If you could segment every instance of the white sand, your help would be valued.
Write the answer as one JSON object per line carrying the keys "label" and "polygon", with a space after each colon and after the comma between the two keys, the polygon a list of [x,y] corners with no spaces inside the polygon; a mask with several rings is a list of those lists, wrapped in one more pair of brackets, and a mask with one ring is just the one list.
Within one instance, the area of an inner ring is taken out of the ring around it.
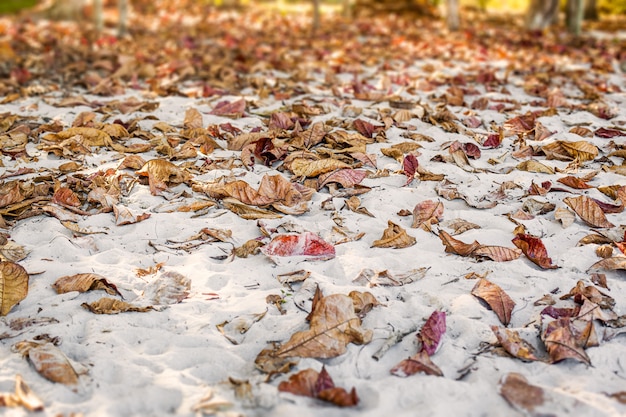
{"label": "white sand", "polygon": [[[255,220],[245,220],[218,206],[195,218],[189,213],[163,213],[160,207],[168,201],[151,195],[147,186],[138,184],[122,203],[135,213],[151,213],[151,218],[136,224],[116,227],[113,212],[78,218],[80,227],[107,230],[104,234],[76,235],[51,216],[39,216],[20,221],[8,230],[12,240],[30,251],[29,257],[19,262],[30,274],[29,295],[0,322],[0,332],[12,332],[7,324],[11,319],[49,317],[58,322],[30,327],[0,342],[0,392],[12,391],[15,375],[20,374],[45,404],[46,415],[129,416],[195,415],[192,409],[210,390],[233,404],[229,412],[250,416],[521,416],[498,393],[499,380],[510,371],[522,374],[533,384],[545,388],[551,415],[594,416],[624,416],[626,406],[606,395],[626,390],[626,343],[623,335],[587,350],[593,367],[569,360],[556,364],[528,363],[499,354],[488,346],[497,342],[489,326],[500,324],[496,316],[469,293],[477,281],[463,278],[468,273],[484,274],[503,288],[516,303],[510,327],[537,346],[540,307],[532,304],[557,288],[556,300],[581,280],[590,285],[588,268],[597,261],[596,245],[576,246],[577,241],[592,231],[579,219],[564,229],[551,212],[523,222],[529,233],[541,237],[558,270],[540,270],[524,256],[510,262],[479,261],[447,253],[437,235],[410,228],[412,219],[395,214],[429,198],[444,202],[444,221],[460,218],[482,226],[455,237],[463,241],[512,247],[514,225],[504,216],[521,208],[531,182],[553,181],[562,176],[512,170],[509,174],[468,173],[451,163],[430,162],[431,157],[448,152],[440,146],[448,141],[472,142],[468,136],[449,133],[415,118],[405,123],[434,138],[435,142],[421,142],[419,165],[458,184],[459,191],[474,200],[497,190],[502,182],[513,181],[522,187],[490,209],[474,209],[462,200],[447,201],[436,194],[436,182],[414,181],[407,187],[400,163],[381,154],[380,148],[404,141],[397,126],[387,130],[388,143],[368,145],[368,152],[377,155],[379,168],[390,168],[392,176],[363,181],[373,189],[360,197],[373,218],[342,209],[343,198],[334,198],[335,209],[349,231],[366,233],[362,240],[336,245],[336,258],[326,261],[283,260],[277,265],[263,254],[242,258],[214,259],[231,253],[231,243],[208,243],[187,252],[150,247],[185,240],[207,227],[231,230],[235,247],[261,235]],[[349,345],[346,354],[329,360],[301,359],[294,371],[325,366],[337,385],[349,389],[354,386],[362,402],[355,409],[338,408],[319,401],[277,392],[277,384],[289,376],[280,376],[267,383],[254,365],[255,356],[272,341],[286,342],[293,333],[306,328],[305,315],[294,303],[311,282],[318,284],[325,295],[346,294],[352,290],[371,291],[384,306],[374,308],[363,321],[363,327],[374,331],[373,341],[366,346]],[[191,294],[183,302],[149,312],[96,316],[80,306],[106,295],[100,291],[57,295],[51,286],[60,276],[93,272],[104,276],[118,287],[127,302],[150,306],[151,285],[165,272],[175,272],[191,279]],[[416,375],[400,379],[389,372],[394,365],[417,352],[414,332],[376,362],[372,357],[392,331],[419,327],[435,309],[447,312],[447,331],[433,360],[443,371],[444,377]],[[76,390],[45,380],[10,346],[43,333],[61,339],[59,347],[84,372]],[[607,122],[581,110],[538,119],[555,134],[543,142],[582,139],[568,132],[572,124],[587,123],[590,130],[626,124],[626,97],[623,92],[605,95],[604,99],[619,115]],[[159,99],[160,107],[149,115],[180,128],[187,108],[194,107],[203,112],[203,126],[228,122],[246,131],[263,124],[254,115],[234,120],[206,114],[220,98],[211,101],[174,97]],[[313,196],[308,213],[265,222],[276,227],[287,221],[330,240],[334,214],[320,205],[331,196],[325,187]],[[85,107],[59,108],[45,104],[44,99],[58,100],[52,94],[0,105],[0,112],[60,120],[67,128]],[[367,288],[352,282],[363,268],[400,274],[414,268],[430,268],[423,279],[404,286]],[[520,81],[511,74],[508,97],[522,103],[521,110],[505,114],[489,110],[475,112],[486,123],[501,123],[534,108],[526,103],[537,99],[522,92]],[[403,249],[371,248],[372,242],[380,238],[390,219],[418,240],[414,246]],[[223,322],[268,311],[233,345],[216,327]],[[3,173],[23,166],[54,168],[67,161],[38,151],[31,143],[27,152],[38,161],[26,163],[2,156]],[[605,272],[617,315],[626,314],[626,283],[623,270]],[[500,149],[483,149],[481,159],[470,161],[475,168],[499,170],[520,163],[509,155],[501,165],[491,166],[487,161],[513,149],[511,136]],[[118,166],[118,154],[103,148],[85,159],[86,173]],[[310,271],[309,284],[294,284],[294,292],[279,283],[277,275],[303,269]],[[279,172],[257,164],[253,173],[237,168],[232,174],[256,187],[262,176]],[[626,185],[626,177],[600,170],[592,185]],[[235,397],[228,378],[251,382],[252,395],[244,400]],[[352,101],[376,122],[377,109],[389,108],[388,102]],[[340,118],[346,101],[334,105],[327,101],[328,112],[312,121]],[[285,316],[264,300],[269,294],[285,295]],[[554,192],[532,198],[562,206],[567,193]],[[428,92],[413,96],[393,84],[392,88],[406,98],[434,105]],[[160,273],[139,278],[134,269],[147,268],[164,262]],[[319,85],[316,94],[286,100],[285,105],[305,98],[320,99],[331,96]],[[626,91],[624,74],[607,74],[607,80]],[[588,138],[605,156],[609,139]],[[271,99],[259,100],[258,113],[279,106]],[[615,225],[626,224],[624,213],[606,215]],[[610,201],[594,188],[570,194],[583,194]],[[601,167],[593,161],[576,173],[581,176]],[[26,410],[0,409],[6,416],[27,416]],[[208,182],[226,173],[220,170],[197,177]],[[228,157],[239,152],[217,151],[208,158]],[[564,168],[568,163],[537,158],[546,164]],[[461,119],[466,108],[451,107]],[[140,125],[148,130],[155,121],[145,120]],[[170,191],[192,191],[182,184]],[[114,115],[125,121],[139,115]],[[434,92],[437,96],[445,91],[445,85]],[[142,100],[140,92],[127,94]],[[440,71],[450,71],[435,61]],[[144,159],[158,157],[151,151]],[[417,74],[420,64],[409,70]],[[26,180],[38,174],[17,177]],[[613,139],[624,144],[624,136]]]}

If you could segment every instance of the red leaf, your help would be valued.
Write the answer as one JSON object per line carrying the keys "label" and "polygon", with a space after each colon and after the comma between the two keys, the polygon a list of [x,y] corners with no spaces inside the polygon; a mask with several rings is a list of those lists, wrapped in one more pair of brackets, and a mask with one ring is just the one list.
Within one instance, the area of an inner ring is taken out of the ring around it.
{"label": "red leaf", "polygon": [[612,138],[618,136],[626,136],[626,132],[621,131],[616,129],[600,128],[594,132],[595,136],[597,136],[603,138]]}
{"label": "red leaf", "polygon": [[413,375],[417,373],[422,372],[428,375],[443,376],[443,374],[439,367],[432,362],[427,352],[423,350],[409,358],[402,361],[389,371],[394,375],[401,377],[405,377]]}
{"label": "red leaf", "polygon": [[326,370],[324,365],[321,371],[315,384],[314,392],[316,397],[321,392],[325,390],[335,388],[335,385],[331,377]]}
{"label": "red leaf", "polygon": [[512,241],[514,245],[521,249],[528,259],[543,269],[553,269],[560,268],[556,265],[552,265],[552,259],[548,257],[547,251],[543,243],[539,238],[526,234],[518,234]]}
{"label": "red leaf", "polygon": [[369,122],[359,119],[353,121],[353,124],[355,129],[360,133],[367,138],[372,138],[373,134],[383,127],[378,127]]}
{"label": "red leaf", "polygon": [[543,335],[544,343],[552,361],[554,363],[570,358],[591,365],[590,359],[582,348],[577,344],[571,329],[569,318],[561,318],[549,323]]}
{"label": "red leaf", "polygon": [[446,312],[434,311],[424,325],[417,336],[422,344],[422,348],[430,357],[434,354],[446,329]]}
{"label": "red leaf", "polygon": [[480,148],[476,145],[472,143],[463,143],[462,148],[466,155],[470,158],[474,159],[478,159],[481,157],[481,153]]}
{"label": "red leaf", "polygon": [[215,107],[209,114],[221,116],[240,116],[245,112],[246,102],[243,98],[232,102],[224,101],[218,102]]}
{"label": "red leaf", "polygon": [[270,256],[284,257],[289,256],[304,256],[311,260],[327,260],[335,257],[335,249],[333,245],[320,238],[317,234],[310,232],[305,232],[301,234],[282,234],[275,237],[265,246],[261,250],[265,255]]}
{"label": "red leaf", "polygon": [[502,142],[503,138],[503,134],[501,133],[493,133],[488,135],[488,138],[484,141],[482,145],[487,148],[496,148],[500,146]]}
{"label": "red leaf", "polygon": [[419,164],[416,156],[412,154],[409,154],[404,157],[403,164],[403,169],[404,173],[407,177],[407,183],[404,185],[408,185],[413,180]]}
{"label": "red leaf", "polygon": [[515,303],[497,284],[492,283],[482,277],[471,290],[471,294],[487,303],[490,308],[492,309],[499,319],[506,327],[510,322],[511,316]]}
{"label": "red leaf", "polygon": [[546,315],[551,317],[555,319],[564,318],[574,317],[578,316],[580,310],[579,306],[572,308],[556,308],[552,306],[548,306],[541,311],[540,315]]}

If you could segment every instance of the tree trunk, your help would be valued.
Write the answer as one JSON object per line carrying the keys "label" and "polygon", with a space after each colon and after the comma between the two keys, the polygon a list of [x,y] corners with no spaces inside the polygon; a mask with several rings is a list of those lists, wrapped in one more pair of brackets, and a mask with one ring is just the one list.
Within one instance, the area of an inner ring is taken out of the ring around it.
{"label": "tree trunk", "polygon": [[458,0],[446,0],[446,16],[447,26],[449,30],[454,31],[458,30],[460,25],[459,12],[459,4]]}
{"label": "tree trunk", "polygon": [[599,16],[597,6],[597,0],[585,0],[584,15],[584,19],[587,20],[595,20],[593,21],[599,20]]}
{"label": "tree trunk", "polygon": [[567,20],[566,24],[569,32],[577,36],[581,35],[582,22],[584,10],[583,4],[583,0],[568,0],[567,5]]}
{"label": "tree trunk", "polygon": [[526,27],[530,30],[543,30],[558,20],[558,0],[531,0],[526,15]]}
{"label": "tree trunk", "polygon": [[312,25],[313,29],[313,33],[317,32],[320,26],[320,0],[313,0],[313,23]]}

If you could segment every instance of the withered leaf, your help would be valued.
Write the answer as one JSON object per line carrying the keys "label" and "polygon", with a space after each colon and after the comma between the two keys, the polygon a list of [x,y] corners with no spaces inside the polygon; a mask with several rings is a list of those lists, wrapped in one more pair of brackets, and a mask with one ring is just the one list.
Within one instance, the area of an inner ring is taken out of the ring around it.
{"label": "withered leaf", "polygon": [[134,214],[129,208],[120,204],[115,204],[117,205],[113,205],[113,209],[116,221],[116,226],[128,225],[140,222],[149,218],[152,215],[149,213],[145,213],[138,215]]}
{"label": "withered leaf", "polygon": [[412,246],[416,243],[416,239],[413,237],[408,235],[405,229],[390,221],[388,221],[388,226],[383,233],[381,239],[376,240],[372,243],[372,247],[385,248],[404,248]]}
{"label": "withered leaf", "polygon": [[430,356],[434,355],[439,345],[440,341],[446,330],[446,313],[441,311],[433,311],[433,312],[419,332],[417,336],[422,345],[422,349]]}
{"label": "withered leaf", "polygon": [[523,375],[516,373],[509,373],[502,378],[499,389],[501,394],[509,404],[518,409],[524,410],[532,413],[535,408],[544,404],[544,390],[537,386],[531,385]]}
{"label": "withered leaf", "polygon": [[491,326],[492,331],[493,331],[502,347],[510,354],[515,357],[523,360],[532,361],[541,360],[535,356],[534,352],[535,350],[533,346],[526,341],[522,339],[517,331],[507,329],[496,326]]}
{"label": "withered leaf", "polygon": [[265,244],[257,239],[250,239],[240,246],[235,248],[234,251],[235,256],[242,258],[246,258],[250,255],[254,255],[258,253],[260,248]]}
{"label": "withered leaf", "polygon": [[268,257],[277,257],[302,256],[309,260],[327,260],[335,257],[335,249],[333,245],[325,241],[316,234],[311,232],[306,232],[298,234],[280,234],[276,236],[260,250]]}
{"label": "withered leaf", "polygon": [[23,341],[13,345],[13,350],[18,352],[29,359],[29,361],[41,376],[53,382],[68,385],[76,385],[78,382],[78,374],[62,351],[50,342]]}
{"label": "withered leaf", "polygon": [[367,175],[367,171],[363,170],[349,169],[339,169],[339,170],[318,176],[318,189],[320,189],[329,183],[339,183],[342,187],[347,188],[351,188],[360,183]]}
{"label": "withered leaf", "polygon": [[14,306],[24,299],[25,299],[28,293],[28,288],[29,276],[25,269],[20,265],[16,263],[7,261],[0,262],[0,316],[6,316]]}
{"label": "withered leaf", "polygon": [[414,269],[398,274],[394,274],[387,270],[377,271],[367,268],[363,269],[353,281],[354,282],[370,287],[381,286],[401,286],[422,279],[430,268],[424,267],[421,268]]}
{"label": "withered leaf", "polygon": [[471,294],[487,303],[490,308],[494,311],[499,319],[505,326],[509,324],[511,319],[511,316],[515,303],[501,288],[501,287],[483,278],[481,278],[472,289]]}
{"label": "withered leaf", "polygon": [[411,227],[415,228],[418,227],[430,233],[431,225],[439,223],[443,216],[444,207],[441,201],[426,200],[417,204],[413,210],[413,222]]}
{"label": "withered leaf", "polygon": [[441,224],[454,230],[452,235],[456,235],[461,234],[469,230],[476,229],[480,229],[480,226],[462,219],[456,219],[445,222]]}
{"label": "withered leaf", "polygon": [[465,243],[452,237],[451,235],[444,231],[440,230],[438,235],[440,239],[445,246],[446,247],[445,252],[449,253],[453,253],[462,256],[470,256],[477,249],[482,245],[476,241],[470,244]]}
{"label": "withered leaf", "polygon": [[226,198],[222,200],[222,205],[227,209],[231,211],[240,217],[244,219],[250,220],[267,219],[273,219],[280,218],[283,216],[281,214],[271,210],[263,209],[242,203],[238,200],[234,198]]}
{"label": "withered leaf", "polygon": [[[348,295],[353,301],[355,312],[361,319],[374,307],[381,305],[376,299],[373,294],[369,292],[351,291]],[[314,312],[312,309],[312,313]]]}
{"label": "withered leaf", "polygon": [[556,220],[559,220],[564,228],[566,228],[573,224],[575,220],[575,216],[573,212],[572,212],[566,208],[562,207],[558,207],[555,211],[554,215]]}
{"label": "withered leaf", "polygon": [[328,158],[316,160],[311,160],[304,158],[295,158],[289,163],[289,168],[296,177],[316,177],[322,174],[327,173],[341,169],[345,169],[350,168],[350,165],[337,159]]}
{"label": "withered leaf", "polygon": [[181,302],[188,297],[191,289],[191,280],[184,275],[173,271],[168,271],[161,274],[144,289],[143,298],[148,299],[153,303],[157,305],[167,305],[176,304]]}
{"label": "withered leaf", "polygon": [[58,278],[52,286],[58,294],[60,294],[74,291],[85,292],[95,290],[102,290],[111,295],[118,295],[123,297],[114,284],[108,282],[106,278],[98,274],[92,273],[82,273],[69,276],[65,276]]}
{"label": "withered leaf", "polygon": [[261,351],[257,356],[255,360],[255,367],[261,371],[270,375],[278,373],[286,373],[290,371],[293,366],[297,365],[297,359],[286,357],[279,357],[275,355],[275,349],[268,348]]}
{"label": "withered leaf", "polygon": [[617,257],[606,258],[599,261],[593,264],[588,270],[626,270],[626,256],[615,256]]}
{"label": "withered leaf", "polygon": [[517,169],[523,171],[539,173],[554,174],[555,172],[553,168],[535,160],[529,160],[522,162],[516,166]]}
{"label": "withered leaf", "polygon": [[395,376],[404,377],[410,376],[420,372],[428,375],[439,376],[443,376],[443,373],[439,367],[432,362],[429,355],[425,350],[422,350],[409,358],[402,361],[392,368],[390,372]]}
{"label": "withered leaf", "polygon": [[203,118],[200,112],[196,109],[192,107],[187,109],[185,113],[185,116],[183,124],[184,129],[194,129],[198,128],[198,129],[203,127]]}
{"label": "withered leaf", "polygon": [[557,141],[566,151],[572,158],[576,159],[581,162],[587,161],[595,159],[598,155],[598,150],[595,146],[588,142],[584,141],[569,142],[565,141]]}
{"label": "withered leaf", "polygon": [[218,102],[210,114],[214,115],[230,117],[238,117],[242,116],[245,111],[246,106],[246,102],[243,98],[232,102],[224,101]]}
{"label": "withered leaf", "polygon": [[583,180],[579,178],[572,176],[567,176],[556,180],[559,182],[565,185],[575,189],[586,189],[593,188],[593,187]]}
{"label": "withered leaf", "polygon": [[302,357],[329,358],[339,356],[345,352],[348,343],[363,344],[369,343],[372,338],[372,330],[362,330],[360,320],[354,310],[353,300],[347,296],[339,294],[334,294],[322,298],[317,304],[310,321],[310,329],[293,334],[289,341],[283,345],[277,350],[276,355],[280,357],[289,357],[293,356]]}
{"label": "withered leaf", "polygon": [[615,305],[615,300],[611,297],[601,292],[593,286],[585,286],[583,281],[579,280],[575,286],[566,294],[560,297],[562,299],[567,299],[573,297],[576,302],[580,304],[586,299],[604,309],[613,309]]}
{"label": "withered leaf", "polygon": [[30,411],[44,411],[44,403],[35,394],[24,381],[22,377],[18,374],[15,381],[15,389],[14,393],[0,393],[0,407],[4,406],[7,407],[17,407],[21,406]]}
{"label": "withered leaf", "polygon": [[60,205],[66,207],[79,207],[81,204],[81,202],[77,195],[70,189],[66,187],[61,187],[53,194],[52,202]]}
{"label": "withered leaf", "polygon": [[216,326],[222,335],[233,344],[236,345],[240,344],[244,341],[246,332],[251,328],[253,324],[261,320],[267,312],[267,309],[261,313],[253,314],[247,314],[238,316],[229,321],[226,321],[217,325]]}
{"label": "withered leaf", "polygon": [[517,259],[521,256],[522,252],[520,249],[503,247],[501,246],[487,246],[481,245],[470,254],[475,257],[483,257],[488,258],[496,262],[506,262]]}
{"label": "withered leaf", "polygon": [[90,303],[84,303],[80,305],[95,314],[118,314],[124,312],[147,312],[155,309],[151,306],[141,307],[132,305],[126,302],[110,298],[101,298],[100,300]]}
{"label": "withered leaf", "polygon": [[403,163],[403,172],[407,177],[407,181],[405,185],[407,185],[412,182],[415,177],[419,163],[416,156],[412,154],[407,154],[409,155],[404,156]]}
{"label": "withered leaf", "polygon": [[567,197],[563,200],[584,222],[593,227],[602,228],[610,228],[615,226],[608,221],[599,205],[593,200],[585,196],[579,196],[577,197]]}
{"label": "withered leaf", "polygon": [[582,348],[578,346],[575,339],[570,326],[571,319],[567,318],[560,318],[551,322],[547,325],[542,337],[547,350],[553,363],[555,363],[569,358],[591,365],[590,359]]}
{"label": "withered leaf", "polygon": [[27,257],[30,252],[20,245],[16,243],[11,240],[7,240],[4,244],[0,244],[0,261],[17,262],[22,260]]}
{"label": "withered leaf", "polygon": [[162,159],[154,159],[149,161],[139,170],[135,173],[141,176],[147,176],[149,181],[150,191],[152,195],[158,195],[163,191],[167,189],[168,185],[174,185],[182,183],[189,179],[189,174],[185,171],[169,161]]}
{"label": "withered leaf", "polygon": [[58,133],[50,133],[44,136],[44,140],[52,142],[60,142],[75,136],[79,136],[83,138],[87,146],[109,146],[112,142],[111,137],[105,132],[96,128],[86,127],[73,127]]}
{"label": "withered leaf", "polygon": [[541,239],[527,234],[518,234],[512,241],[526,256],[527,258],[540,267],[544,269],[555,269],[559,267],[552,264],[552,260],[548,256],[547,251]]}
{"label": "withered leaf", "polygon": [[278,390],[282,392],[288,392],[293,394],[315,398],[328,402],[341,407],[348,407],[358,405],[359,399],[354,388],[349,393],[344,389],[339,387],[335,387],[334,383],[324,366],[319,373],[311,368],[299,372],[291,376],[288,381],[283,381],[278,385]]}

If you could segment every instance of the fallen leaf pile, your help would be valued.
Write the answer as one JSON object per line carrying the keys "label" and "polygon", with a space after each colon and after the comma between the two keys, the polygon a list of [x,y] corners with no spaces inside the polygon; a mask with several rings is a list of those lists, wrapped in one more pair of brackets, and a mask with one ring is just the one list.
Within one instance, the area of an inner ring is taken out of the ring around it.
{"label": "fallen leaf pile", "polygon": [[[127,38],[95,33],[90,25],[0,16],[0,345],[1,383],[16,389],[0,389],[0,406],[62,414],[78,403],[88,403],[86,415],[100,411],[94,402],[115,401],[132,408],[126,391],[153,385],[167,393],[134,413],[159,415],[175,409],[181,415],[279,407],[293,414],[303,406],[322,416],[324,403],[379,415],[394,414],[383,406],[389,395],[412,411],[444,397],[438,389],[455,390],[478,415],[494,403],[503,416],[510,406],[530,415],[558,415],[560,409],[579,415],[617,415],[625,410],[621,363],[625,329],[626,209],[626,81],[619,67],[626,44],[613,36],[568,38],[557,32],[525,32],[512,23],[466,11],[473,22],[456,34],[448,32],[441,21],[382,15],[347,19],[327,15],[314,35],[307,16],[287,16],[258,7],[229,13],[198,2],[137,2]],[[584,401],[565,395],[572,380]],[[99,392],[121,383],[113,398]],[[604,386],[580,382],[588,374]]]}

